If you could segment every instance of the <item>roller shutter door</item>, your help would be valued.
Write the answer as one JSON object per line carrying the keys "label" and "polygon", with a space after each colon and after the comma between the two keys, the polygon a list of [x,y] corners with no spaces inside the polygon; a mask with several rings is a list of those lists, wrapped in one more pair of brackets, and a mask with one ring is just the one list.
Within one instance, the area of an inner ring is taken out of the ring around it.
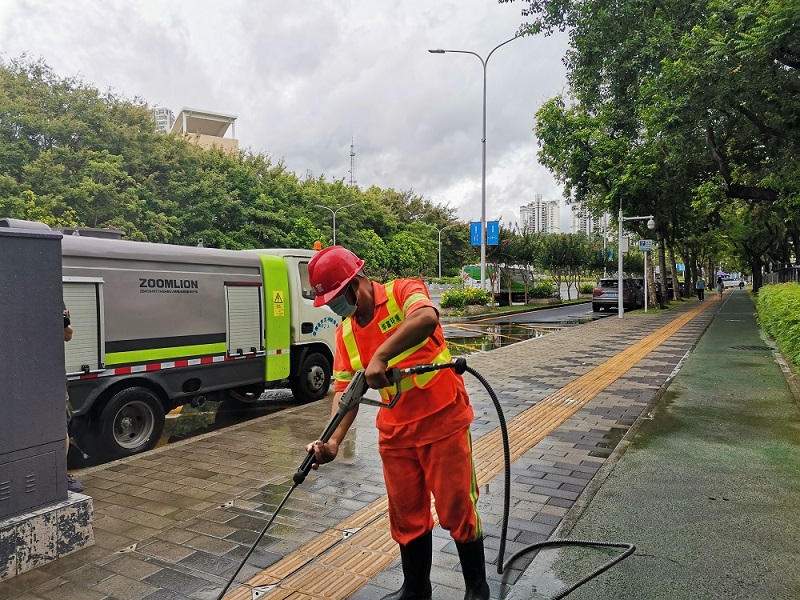
{"label": "roller shutter door", "polygon": [[65,368],[67,375],[101,371],[104,370],[103,334],[102,325],[102,281],[72,277],[64,278],[63,287],[64,303],[70,312],[71,324],[74,331],[72,340],[65,344]]}
{"label": "roller shutter door", "polygon": [[238,356],[252,354],[262,354],[264,350],[263,337],[263,291],[261,285],[246,285],[226,284],[227,328],[228,356]]}

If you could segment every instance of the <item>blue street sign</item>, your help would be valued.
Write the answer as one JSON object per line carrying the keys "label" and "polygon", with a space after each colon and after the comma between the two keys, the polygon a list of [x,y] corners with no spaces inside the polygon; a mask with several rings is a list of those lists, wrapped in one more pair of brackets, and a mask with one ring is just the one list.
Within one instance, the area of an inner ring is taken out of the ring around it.
{"label": "blue street sign", "polygon": [[481,222],[470,222],[470,238],[472,246],[481,246]]}
{"label": "blue street sign", "polygon": [[487,221],[487,245],[499,245],[499,221]]}

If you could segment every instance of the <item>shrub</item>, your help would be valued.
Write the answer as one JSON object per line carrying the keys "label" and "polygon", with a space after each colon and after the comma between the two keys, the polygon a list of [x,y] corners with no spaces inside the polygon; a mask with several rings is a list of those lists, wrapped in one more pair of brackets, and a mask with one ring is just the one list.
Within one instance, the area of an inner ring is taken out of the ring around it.
{"label": "shrub", "polygon": [[463,286],[463,281],[461,277],[457,276],[451,277],[443,277],[434,281],[438,282],[437,283],[445,285],[457,285],[462,284]]}
{"label": "shrub", "polygon": [[793,364],[796,369],[800,369],[800,283],[786,283],[785,284],[769,285],[760,288],[757,303],[758,318],[764,331],[776,341],[781,350]]}
{"label": "shrub", "polygon": [[558,293],[552,280],[547,279],[543,279],[536,283],[529,288],[528,293],[529,297],[538,299],[558,297]]}
{"label": "shrub", "polygon": [[491,296],[489,292],[478,288],[465,288],[461,289],[452,289],[443,293],[440,303],[441,308],[463,308],[468,305],[485,305],[491,302]]}
{"label": "shrub", "polygon": [[579,287],[579,293],[582,294],[586,295],[590,295],[592,294],[595,287],[595,285],[591,283],[582,283]]}

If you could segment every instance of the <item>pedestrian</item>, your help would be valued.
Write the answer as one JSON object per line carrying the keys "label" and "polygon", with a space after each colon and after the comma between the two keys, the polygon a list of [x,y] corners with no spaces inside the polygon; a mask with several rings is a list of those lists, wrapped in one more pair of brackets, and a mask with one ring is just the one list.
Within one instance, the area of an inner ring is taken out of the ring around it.
{"label": "pedestrian", "polygon": [[717,289],[719,299],[722,299],[724,289],[724,285],[723,280],[721,276],[718,276],[717,279],[716,289]]}
{"label": "pedestrian", "polygon": [[703,301],[704,299],[705,285],[705,281],[701,274],[698,278],[695,286],[697,291],[699,301]]}
{"label": "pedestrian", "polygon": [[739,289],[742,290],[744,289],[745,283],[744,279],[740,279],[739,284]]}
{"label": "pedestrian", "polygon": [[[64,343],[68,342],[72,339],[74,331],[71,325],[71,316],[65,305],[63,313],[64,323]],[[70,438],[68,429],[73,415],[72,408],[69,399],[68,393],[65,387],[66,411],[67,426],[66,441],[66,453],[69,454],[70,442]],[[69,491],[78,493],[84,491],[84,486],[69,473],[67,473],[67,486]]]}
{"label": "pedestrian", "polygon": [[[427,600],[431,598],[432,532],[431,493],[435,500],[439,521],[455,541],[466,586],[465,599],[485,600],[489,599],[481,521],[476,508],[478,493],[472,459],[470,425],[474,416],[462,377],[449,368],[403,379],[399,386],[403,394],[393,409],[380,408],[375,421],[379,432],[378,448],[382,461],[388,500],[391,536],[399,544],[404,580],[401,589],[382,600]],[[390,368],[451,361],[437,311],[422,280],[400,278],[383,285],[368,279],[362,270],[364,261],[342,246],[331,246],[314,255],[308,266],[310,282],[316,293],[315,306],[326,305],[344,319],[336,332],[333,413],[337,407],[339,397],[357,370],[364,368],[367,383],[387,400],[393,396],[385,371]],[[333,461],[358,409],[350,411],[326,444],[318,440],[306,447],[314,451],[317,465]]]}

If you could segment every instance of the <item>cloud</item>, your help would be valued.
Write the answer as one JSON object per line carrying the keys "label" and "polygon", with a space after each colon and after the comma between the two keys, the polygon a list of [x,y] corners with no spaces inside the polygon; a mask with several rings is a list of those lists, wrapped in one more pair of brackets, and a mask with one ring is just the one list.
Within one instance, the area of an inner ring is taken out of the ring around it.
{"label": "cloud", "polygon": [[[463,220],[480,219],[481,183],[482,67],[478,58],[467,54],[429,54],[428,48],[468,50],[484,57],[494,46],[514,36],[522,21],[519,4],[502,5],[484,0],[398,0],[378,3],[368,0],[322,0],[312,3],[192,0],[91,1],[5,0],[0,13],[0,48],[7,58],[26,52],[42,57],[62,76],[79,75],[92,84],[178,111],[184,106],[238,115],[236,133],[242,147],[264,152],[302,176],[308,171],[334,179],[349,178],[351,137],[355,144],[358,185],[413,191],[456,209]],[[519,208],[537,193],[558,198],[559,189],[548,172],[536,163],[536,141],[532,132],[535,112],[544,100],[560,92],[566,83],[561,59],[566,48],[566,36],[523,38],[499,48],[487,62],[487,215],[517,221]]]}

